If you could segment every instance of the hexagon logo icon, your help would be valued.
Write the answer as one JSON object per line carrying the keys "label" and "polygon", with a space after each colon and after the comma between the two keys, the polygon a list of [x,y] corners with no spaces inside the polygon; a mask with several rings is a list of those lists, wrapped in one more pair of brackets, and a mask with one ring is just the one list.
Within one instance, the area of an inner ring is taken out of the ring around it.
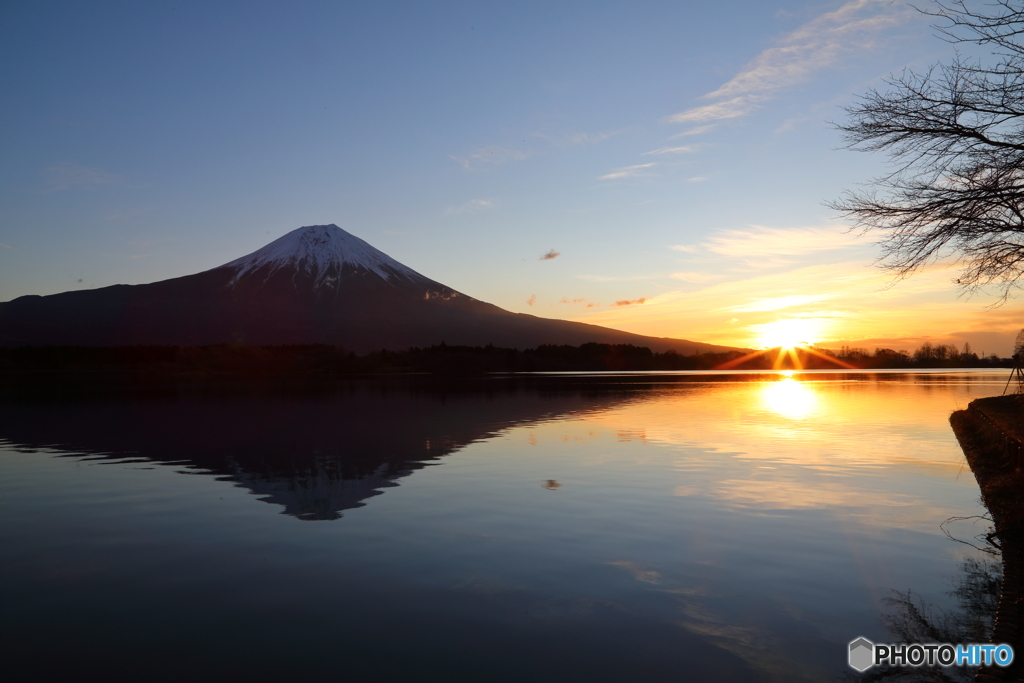
{"label": "hexagon logo icon", "polygon": [[863,637],[859,638],[849,643],[849,666],[859,672],[865,671],[873,665],[873,658],[874,644]]}

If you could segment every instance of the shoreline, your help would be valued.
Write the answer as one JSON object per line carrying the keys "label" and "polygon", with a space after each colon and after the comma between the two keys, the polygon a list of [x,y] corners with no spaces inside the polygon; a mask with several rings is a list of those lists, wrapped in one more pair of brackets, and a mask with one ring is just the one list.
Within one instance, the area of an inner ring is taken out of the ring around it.
{"label": "shoreline", "polygon": [[1024,608],[1024,395],[1012,394],[973,400],[966,410],[955,411],[948,419],[979,486],[982,502],[992,515],[994,530],[994,543],[999,546],[1003,565],[1003,580],[999,604],[990,642],[1011,644],[1016,656],[1013,665],[1005,669],[995,666],[981,667],[974,680],[988,683],[1024,681],[1024,651],[1021,647],[1024,625],[1022,619]]}

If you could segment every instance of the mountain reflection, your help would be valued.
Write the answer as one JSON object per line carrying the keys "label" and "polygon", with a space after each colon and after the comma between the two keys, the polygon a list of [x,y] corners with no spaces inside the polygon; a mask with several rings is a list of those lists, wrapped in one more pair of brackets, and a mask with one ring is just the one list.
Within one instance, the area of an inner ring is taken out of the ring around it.
{"label": "mountain reflection", "polygon": [[72,397],[47,395],[21,396],[0,403],[0,440],[18,450],[55,449],[69,456],[116,461],[129,459],[184,466],[187,473],[214,475],[248,489],[262,501],[283,507],[283,513],[304,520],[338,520],[342,511],[365,505],[365,501],[437,459],[508,427],[615,405],[637,390],[597,388],[589,384],[497,381],[406,383],[354,382],[329,387],[265,389],[168,387],[144,391],[88,391]]}

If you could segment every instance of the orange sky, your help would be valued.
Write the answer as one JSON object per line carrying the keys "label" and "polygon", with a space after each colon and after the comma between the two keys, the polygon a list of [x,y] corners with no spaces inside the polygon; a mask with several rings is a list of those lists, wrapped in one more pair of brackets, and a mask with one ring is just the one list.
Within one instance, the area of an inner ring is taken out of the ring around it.
{"label": "orange sky", "polygon": [[792,341],[811,342],[831,349],[846,345],[914,350],[923,343],[970,344],[974,351],[1010,355],[1016,334],[1024,323],[1024,309],[1016,299],[997,307],[998,297],[984,292],[968,297],[960,294],[952,281],[957,269],[938,263],[898,282],[874,264],[872,240],[846,232],[842,226],[782,230],[760,227],[728,232],[697,245],[677,245],[680,271],[671,276],[675,284],[639,303],[593,311],[574,319],[654,336],[676,336],[714,343],[750,347],[773,346],[785,341],[786,332],[797,335]]}

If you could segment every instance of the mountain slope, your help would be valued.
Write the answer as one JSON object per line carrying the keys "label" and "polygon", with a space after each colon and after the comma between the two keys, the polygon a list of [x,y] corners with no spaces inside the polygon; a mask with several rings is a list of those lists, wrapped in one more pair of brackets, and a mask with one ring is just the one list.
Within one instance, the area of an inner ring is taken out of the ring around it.
{"label": "mountain slope", "polygon": [[438,344],[485,345],[525,348],[546,344],[579,344],[592,342],[645,345],[659,352],[674,349],[683,354],[729,350],[725,347],[678,339],[648,337],[597,326],[513,313],[470,297],[422,275],[334,225],[300,227],[253,253],[202,273],[141,285],[122,285],[43,296],[25,296],[0,305],[0,345],[87,345],[94,346],[148,344],[198,345],[222,343],[271,344],[326,343],[362,352],[384,348],[397,349]]}

